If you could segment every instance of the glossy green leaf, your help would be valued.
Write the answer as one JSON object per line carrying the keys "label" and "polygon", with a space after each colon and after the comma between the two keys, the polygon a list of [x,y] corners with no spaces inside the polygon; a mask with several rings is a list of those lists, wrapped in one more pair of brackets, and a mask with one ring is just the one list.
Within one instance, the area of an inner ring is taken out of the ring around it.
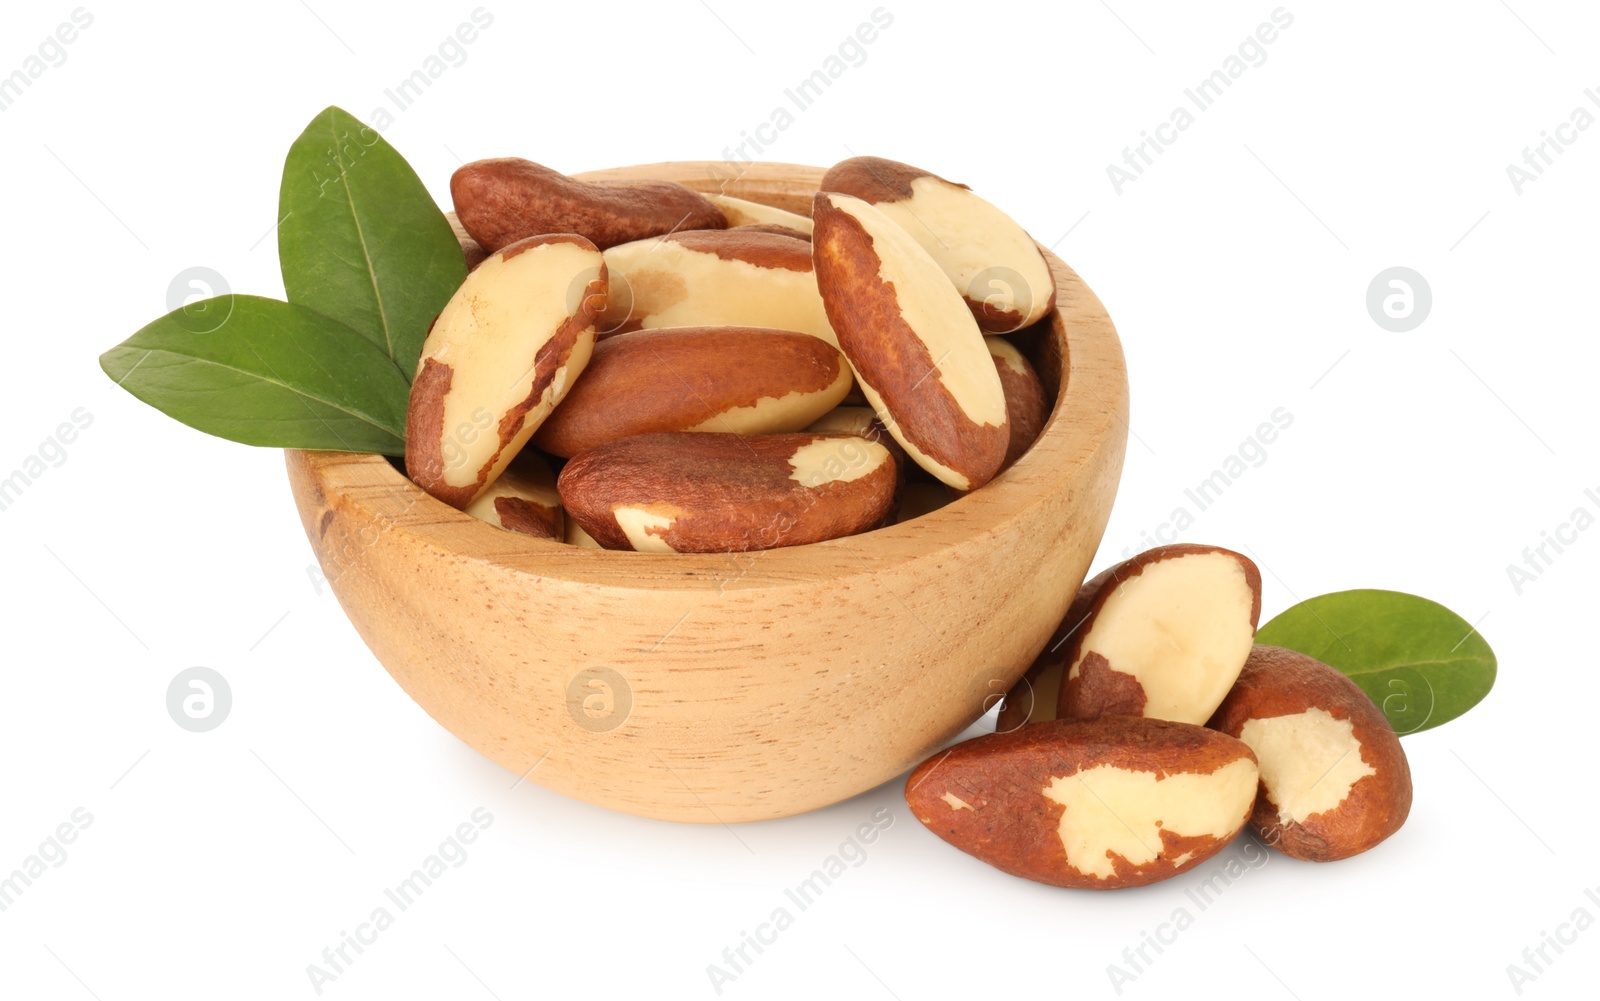
{"label": "glossy green leaf", "polygon": [[1472,624],[1443,606],[1419,596],[1386,590],[1364,589],[1329,593],[1297,604],[1258,629],[1256,642],[1293,649],[1327,663],[1352,678],[1384,712],[1397,733],[1404,735],[1436,727],[1465,713],[1483,699],[1494,685],[1497,667],[1493,651]]}
{"label": "glossy green leaf", "polygon": [[355,330],[382,348],[409,379],[413,376],[429,326],[463,281],[467,272],[461,248],[448,221],[410,165],[374,130],[338,107],[330,107],[317,116],[293,144],[285,162],[280,191],[278,240],[280,264],[288,301],[317,310]]}
{"label": "glossy green leaf", "polygon": [[191,304],[158,319],[100,357],[101,367],[113,380],[136,397],[189,426],[220,437],[251,445],[403,454],[408,382],[398,367],[374,344],[345,326],[309,308],[260,297],[229,295]]}

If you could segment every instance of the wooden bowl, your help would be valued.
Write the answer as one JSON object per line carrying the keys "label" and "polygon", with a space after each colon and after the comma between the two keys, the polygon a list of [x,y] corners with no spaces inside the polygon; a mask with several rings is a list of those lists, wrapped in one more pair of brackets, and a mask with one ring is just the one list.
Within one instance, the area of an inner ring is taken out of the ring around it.
{"label": "wooden bowl", "polygon": [[[735,555],[655,555],[586,549],[505,533],[427,496],[380,455],[290,450],[286,466],[306,533],[345,612],[374,654],[406,692],[441,725],[510,772],[582,800],[647,817],[696,822],[735,822],[787,816],[835,803],[905,772],[992,707],[1042,649],[1082,581],[1106,525],[1124,457],[1128,398],[1123,354],[1112,324],[1096,296],[1061,259],[1047,254],[1058,287],[1058,312],[1015,340],[1031,354],[1057,403],[1033,449],[987,486],[911,522],[820,544]],[[721,164],[689,162],[645,165],[583,175],[590,178],[667,178],[808,214],[822,169],[755,163],[731,181]]]}

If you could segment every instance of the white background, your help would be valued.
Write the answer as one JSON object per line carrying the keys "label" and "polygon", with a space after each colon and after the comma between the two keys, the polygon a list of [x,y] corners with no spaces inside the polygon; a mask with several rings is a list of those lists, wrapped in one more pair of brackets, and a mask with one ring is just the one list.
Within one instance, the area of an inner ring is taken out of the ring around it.
{"label": "white background", "polygon": [[[1600,87],[1600,19],[1591,5],[1535,0],[1287,5],[1294,25],[1135,182],[1116,192],[1105,171],[1271,16],[1273,1],[1155,5],[1087,0],[1022,5],[885,2],[894,22],[764,156],[825,166],[854,152],[899,158],[973,185],[1072,262],[1110,308],[1128,353],[1134,404],[1126,474],[1097,568],[1135,547],[1279,406],[1294,424],[1183,536],[1252,552],[1267,571],[1264,619],[1302,597],[1350,587],[1390,587],[1435,597],[1478,624],[1501,658],[1498,687],[1469,717],[1406,739],[1417,790],[1410,824],[1370,855],[1323,867],[1272,856],[1201,913],[1185,895],[1200,875],[1113,895],[1058,891],[987,870],[919,827],[895,782],[807,817],[737,827],[673,825],[608,813],[516,780],[445,733],[395,687],[306,569],[313,559],[289,499],[281,455],[208,438],[131,399],[98,371],[96,355],[165,311],[168,282],[195,264],[217,269],[235,291],[282,295],[272,235],[282,155],[307,120],[331,102],[367,118],[475,8],[475,3],[90,4],[94,23],[1,115],[7,323],[0,475],[20,466],[80,406],[92,426],[0,518],[5,585],[0,872],[18,865],[78,807],[93,816],[66,854],[0,915],[0,996],[24,998],[314,998],[307,970],[478,807],[494,820],[453,868],[323,992],[353,998],[717,997],[706,972],[877,809],[888,808],[894,826],[723,992],[723,997],[928,999],[1010,992],[1052,997],[1115,997],[1106,968],[1183,905],[1196,919],[1122,996],[1515,997],[1506,967],[1583,907],[1599,918],[1593,781],[1598,531],[1587,531],[1519,594],[1505,569],[1600,493],[1594,422],[1597,127],[1518,195],[1505,170]],[[662,0],[646,4],[500,4],[466,56],[384,131],[444,204],[457,159],[519,154],[568,171],[667,159],[720,158],[871,15],[875,0],[778,5]],[[195,664],[216,668],[233,686],[233,714],[210,734],[179,730],[163,705],[172,675]],[[1373,275],[1395,264],[1417,269],[1432,286],[1432,315],[1407,334],[1380,329],[1364,305]],[[75,5],[27,0],[0,13],[0,75],[19,67]],[[1592,928],[1524,988],[1525,997],[1576,998],[1600,976],[1600,928]]]}

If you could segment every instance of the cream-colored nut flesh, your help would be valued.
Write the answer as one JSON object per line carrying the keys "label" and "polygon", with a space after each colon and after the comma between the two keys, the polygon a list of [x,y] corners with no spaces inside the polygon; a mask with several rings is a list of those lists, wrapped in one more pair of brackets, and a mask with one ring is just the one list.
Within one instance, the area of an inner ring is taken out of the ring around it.
{"label": "cream-colored nut flesh", "polygon": [[804,429],[819,410],[831,409],[848,391],[853,379],[848,368],[842,368],[836,381],[821,392],[792,392],[779,397],[766,397],[749,406],[731,409],[685,430],[694,431],[718,431],[746,434],[782,433]]}
{"label": "cream-colored nut flesh", "polygon": [[1260,762],[1261,781],[1271,802],[1277,807],[1280,822],[1302,823],[1313,815],[1333,810],[1345,801],[1354,785],[1363,778],[1377,773],[1363,758],[1361,744],[1349,719],[1337,719],[1321,708],[1312,708],[1300,714],[1246,720],[1239,736],[1256,754]]}
{"label": "cream-colored nut flesh", "polygon": [[595,313],[605,296],[606,280],[603,257],[586,239],[570,235],[532,237],[499,250],[474,269],[437,318],[424,344],[408,407],[406,454],[407,472],[425,491],[461,509],[486,492],[564,395],[588,361],[593,348]]}
{"label": "cream-colored nut flesh", "polygon": [[814,230],[811,218],[787,210],[727,195],[714,194],[706,196],[722,210],[730,227],[753,225],[774,225],[786,227],[808,235]]}
{"label": "cream-colored nut flesh", "polygon": [[881,399],[866,384],[861,382],[858,373],[857,381],[873,407],[885,415],[883,422],[886,428],[916,464],[942,482],[958,490],[969,490],[974,482],[970,476],[940,462],[920,449],[908,439],[897,421],[885,410]]}
{"label": "cream-colored nut flesh", "polygon": [[[674,235],[614,246],[604,253],[613,285],[599,326],[604,333],[664,327],[725,326],[765,327],[806,333],[837,345],[811,270],[774,266],[732,257],[687,245]],[[769,238],[804,247],[804,242],[782,237]]]}
{"label": "cream-colored nut flesh", "polygon": [[952,810],[972,810],[972,806],[964,800],[952,793],[946,792],[940,798],[950,806]]}
{"label": "cream-colored nut flesh", "polygon": [[612,509],[612,514],[634,552],[671,553],[677,552],[661,536],[676,523],[678,513],[668,505],[633,506],[620,505]]}
{"label": "cream-colored nut flesh", "polygon": [[837,406],[821,416],[804,429],[811,432],[850,434],[860,437],[875,438],[877,431],[875,426],[876,414],[871,408],[855,406]]}
{"label": "cream-colored nut flesh", "polygon": [[1185,837],[1229,838],[1239,827],[1256,795],[1258,776],[1256,763],[1241,757],[1208,774],[1160,774],[1105,765],[1083,770],[1065,777],[1053,777],[1043,790],[1044,797],[1064,807],[1058,831],[1068,864],[1083,875],[1104,879],[1115,875],[1113,853],[1136,867],[1154,862],[1162,851],[1162,831]]}
{"label": "cream-colored nut flesh", "polygon": [[863,406],[841,405],[825,413],[804,430],[821,433],[849,434],[884,445],[895,456],[903,475],[907,457],[899,444],[886,429],[872,408]]}
{"label": "cream-colored nut flesh", "polygon": [[1236,736],[1258,756],[1263,781],[1250,821],[1260,839],[1291,857],[1318,862],[1336,861],[1367,851],[1400,830],[1409,814],[1413,794],[1410,770],[1401,742],[1383,711],[1354,680],[1332,666],[1294,650],[1259,644],[1253,648],[1232,691],[1208,723],[1213,730]]}
{"label": "cream-colored nut flesh", "polygon": [[545,459],[526,448],[484,493],[466,507],[463,512],[502,529],[541,538],[560,540],[564,538],[565,525],[554,475]]}
{"label": "cream-colored nut flesh", "polygon": [[[871,243],[865,248],[851,238],[846,225],[834,222],[814,253],[819,261],[819,282],[826,283],[831,318],[850,327],[839,342],[868,401],[913,460],[944,483],[961,490],[973,489],[992,477],[1003,461],[1008,437],[1005,399],[1000,377],[972,313],[932,257],[894,221],[869,203],[849,195],[819,194],[819,211],[851,219]],[[876,288],[853,288],[875,270]]]}
{"label": "cream-colored nut flesh", "polygon": [[985,343],[990,355],[1012,372],[1019,375],[1031,374],[1032,370],[1025,358],[1015,346],[1002,337],[986,337]]}
{"label": "cream-colored nut flesh", "polygon": [[1230,691],[1253,645],[1257,594],[1237,556],[1222,552],[1206,552],[1166,559],[1117,584],[1090,621],[1078,652],[1067,670],[1068,682],[1083,675],[1086,662],[1098,656],[1100,668],[1132,677],[1143,690],[1145,705],[1141,715],[1203,725]]}
{"label": "cream-colored nut flesh", "polygon": [[910,182],[913,193],[909,199],[877,203],[879,208],[925,248],[968,301],[987,306],[986,314],[1016,313],[1020,319],[986,328],[1000,333],[1022,328],[1044,317],[1051,307],[1054,281],[1033,239],[1008,215],[969,190],[928,175]]}
{"label": "cream-colored nut flesh", "polygon": [[603,548],[574,518],[565,518],[565,540],[567,544],[582,548],[601,549]]}
{"label": "cream-colored nut flesh", "polygon": [[966,301],[980,326],[988,332],[1007,333],[1039,321],[1054,307],[1056,285],[1037,243],[1013,219],[966,187],[900,162],[871,156],[856,156],[836,164],[822,179],[821,190],[857,196],[879,207],[928,251]]}
{"label": "cream-colored nut flesh", "polygon": [[862,444],[852,438],[824,438],[802,446],[789,457],[788,461],[792,471],[790,477],[808,487],[815,488],[831,483],[848,483],[867,476],[893,460],[885,448],[875,448],[864,452]]}

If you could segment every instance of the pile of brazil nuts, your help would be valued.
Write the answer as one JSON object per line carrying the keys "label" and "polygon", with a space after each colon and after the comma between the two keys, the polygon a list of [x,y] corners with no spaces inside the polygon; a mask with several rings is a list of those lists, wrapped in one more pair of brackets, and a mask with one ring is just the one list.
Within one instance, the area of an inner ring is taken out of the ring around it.
{"label": "pile of brazil nuts", "polygon": [[[469,275],[429,330],[408,401],[406,471],[430,495],[502,529],[579,546],[651,553],[749,552],[840,538],[923,514],[987,483],[1029,448],[1049,415],[1046,390],[1026,358],[1006,337],[1050,315],[1055,284],[1039,248],[1017,223],[965,187],[895,161],[856,156],[826,172],[809,217],[732,197],[704,196],[674,182],[583,182],[518,158],[477,161],[458,169],[450,185]],[[1104,889],[1145,885],[1198,867],[1249,826],[1266,843],[1297,859],[1332,862],[1372,849],[1404,824],[1412,798],[1409,764],[1383,712],[1337,669],[1293,651],[1254,644],[1261,608],[1261,574],[1249,558],[1224,548],[1183,544],[1157,548],[1111,568],[1082,586],[1043,654],[1006,698],[996,730],[932,756],[908,777],[905,796],[918,820],[948,843],[1010,874],[1059,886]],[[1004,274],[1010,296],[994,301],[992,276]]]}
{"label": "pile of brazil nuts", "polygon": [[1401,828],[1413,801],[1410,770],[1398,738],[1380,708],[1343,673],[1302,653],[1253,643],[1261,607],[1261,576],[1247,556],[1212,546],[1181,544],[1157,548],[1112,567],[1083,585],[1044,653],[1006,698],[994,733],[967,740],[926,760],[907,779],[906,799],[921,823],[950,844],[1010,874],[1058,886],[1095,889],[1133,888],[1177,875],[1204,863],[1249,826],[1263,842],[1294,858],[1325,863],[1370,850]]}
{"label": "pile of brazil nuts", "polygon": [[923,514],[987,483],[1029,448],[1048,416],[1048,395],[1031,363],[1004,337],[1045,319],[1054,308],[1054,281],[1039,247],[1016,222],[966,187],[892,160],[856,156],[827,171],[810,217],[729,196],[706,196],[670,181],[585,182],[519,158],[481,160],[457,169],[450,187],[469,275],[435,321],[424,344],[408,404],[405,463],[408,475],[429,494],[498,528],[582,546],[656,553],[742,552],[800,545],[856,534]]}

